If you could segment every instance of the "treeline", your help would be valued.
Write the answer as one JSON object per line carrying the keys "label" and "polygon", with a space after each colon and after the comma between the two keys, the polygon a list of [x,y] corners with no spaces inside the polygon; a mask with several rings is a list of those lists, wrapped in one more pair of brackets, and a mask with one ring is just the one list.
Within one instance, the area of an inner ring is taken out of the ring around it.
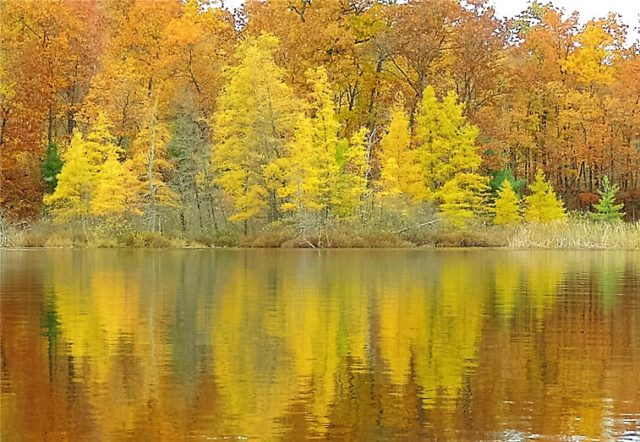
{"label": "treeline", "polygon": [[494,219],[498,223],[538,222],[563,217],[566,209],[597,210],[606,218],[619,219],[622,204],[629,220],[640,216],[640,48],[626,43],[627,29],[616,14],[581,25],[577,15],[535,2],[512,21],[498,18],[486,1],[418,0],[403,2],[366,0],[293,0],[247,1],[242,10],[233,13],[205,0],[62,0],[58,1],[6,0],[1,7],[0,126],[0,216],[10,221],[46,218],[90,226],[134,225],[152,231],[212,232],[231,228],[252,231],[264,225],[294,224],[301,232],[334,220],[353,220],[398,226],[439,213],[453,225],[463,225],[475,219]]}

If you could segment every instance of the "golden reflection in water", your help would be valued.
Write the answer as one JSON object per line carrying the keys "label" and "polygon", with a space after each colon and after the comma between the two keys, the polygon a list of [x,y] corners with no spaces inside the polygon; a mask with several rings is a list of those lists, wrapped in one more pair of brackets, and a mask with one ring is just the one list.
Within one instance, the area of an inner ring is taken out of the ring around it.
{"label": "golden reflection in water", "polygon": [[191,437],[198,439],[244,436],[264,440],[319,438],[337,440],[438,439],[582,436],[593,439],[640,435],[640,257],[633,253],[593,252],[449,251],[97,251],[1,251],[2,440],[175,440]]}

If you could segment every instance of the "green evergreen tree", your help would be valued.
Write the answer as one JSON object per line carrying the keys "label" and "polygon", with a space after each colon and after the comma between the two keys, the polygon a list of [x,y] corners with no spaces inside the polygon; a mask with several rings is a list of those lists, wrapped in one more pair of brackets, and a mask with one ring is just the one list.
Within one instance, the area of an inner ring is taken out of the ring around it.
{"label": "green evergreen tree", "polygon": [[612,222],[620,222],[625,213],[621,211],[624,207],[624,203],[616,204],[615,198],[620,189],[618,185],[611,183],[607,175],[603,180],[602,189],[597,191],[600,196],[599,202],[594,205],[596,212],[592,212],[589,214],[591,218],[597,221]]}
{"label": "green evergreen tree", "polygon": [[58,151],[57,144],[53,142],[49,143],[45,152],[45,157],[42,166],[42,176],[47,188],[48,193],[53,193],[57,187],[58,179],[58,175],[62,169],[63,163]]}

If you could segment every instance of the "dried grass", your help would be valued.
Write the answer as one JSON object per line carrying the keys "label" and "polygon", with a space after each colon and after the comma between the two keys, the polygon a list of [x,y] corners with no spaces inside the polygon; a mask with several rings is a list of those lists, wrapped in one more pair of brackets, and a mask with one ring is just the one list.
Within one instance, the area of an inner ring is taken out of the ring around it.
{"label": "dried grass", "polygon": [[574,219],[567,222],[560,222],[544,224],[528,224],[517,227],[508,242],[509,247],[516,248],[576,249],[603,249],[636,250],[640,249],[640,222],[632,223],[607,223],[597,222],[581,219]]}

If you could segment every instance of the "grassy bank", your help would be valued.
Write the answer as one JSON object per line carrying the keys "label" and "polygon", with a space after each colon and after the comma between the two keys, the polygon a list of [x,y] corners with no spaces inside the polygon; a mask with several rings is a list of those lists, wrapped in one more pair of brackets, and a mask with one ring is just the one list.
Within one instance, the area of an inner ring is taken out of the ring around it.
{"label": "grassy bank", "polygon": [[7,247],[144,248],[209,248],[232,247],[265,248],[388,248],[411,247],[491,247],[569,249],[605,249],[640,250],[640,222],[611,224],[595,222],[579,218],[574,218],[565,223],[535,224],[525,224],[515,227],[506,227],[477,225],[471,228],[455,229],[443,226],[437,223],[393,232],[377,229],[368,229],[353,225],[336,225],[303,234],[290,227],[271,227],[246,236],[237,231],[229,231],[213,233],[201,233],[193,235],[111,230],[95,230],[88,232],[76,226],[63,226],[44,222],[25,227],[4,227],[0,233],[0,246]]}
{"label": "grassy bank", "polygon": [[518,226],[510,236],[508,246],[512,248],[539,248],[562,249],[607,249],[640,250],[640,221],[632,224],[624,223],[600,223],[586,220],[574,219],[567,223],[537,224]]}

